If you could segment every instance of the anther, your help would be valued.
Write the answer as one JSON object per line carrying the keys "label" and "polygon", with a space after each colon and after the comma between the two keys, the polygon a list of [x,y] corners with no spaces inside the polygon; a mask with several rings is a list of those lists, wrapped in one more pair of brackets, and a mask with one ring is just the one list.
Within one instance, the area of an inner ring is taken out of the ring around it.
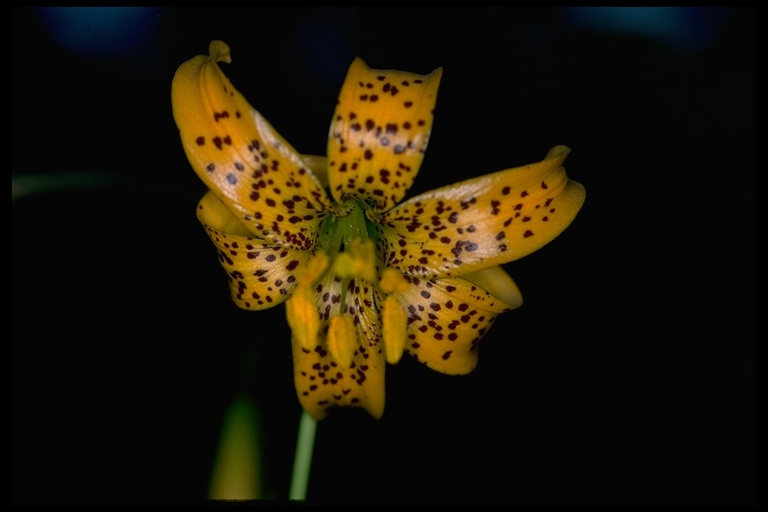
{"label": "anther", "polygon": [[385,356],[388,363],[395,364],[399,361],[404,351],[406,339],[407,316],[404,309],[400,305],[396,298],[392,295],[387,295],[383,306],[382,317],[383,340],[385,349]]}
{"label": "anther", "polygon": [[331,318],[328,334],[328,348],[333,358],[342,370],[347,368],[351,365],[353,356],[358,344],[356,329],[350,316],[345,314],[341,314]]}
{"label": "anther", "polygon": [[320,320],[315,293],[313,289],[314,284],[322,275],[329,266],[328,256],[321,251],[311,258],[302,274],[292,295],[286,302],[286,315],[289,326],[303,348],[310,351],[317,345]]}
{"label": "anther", "polygon": [[370,240],[363,241],[359,238],[355,238],[349,245],[346,251],[339,253],[334,260],[333,267],[333,272],[338,276],[345,279],[354,277],[358,277],[368,282],[373,283],[376,281],[375,248]]}

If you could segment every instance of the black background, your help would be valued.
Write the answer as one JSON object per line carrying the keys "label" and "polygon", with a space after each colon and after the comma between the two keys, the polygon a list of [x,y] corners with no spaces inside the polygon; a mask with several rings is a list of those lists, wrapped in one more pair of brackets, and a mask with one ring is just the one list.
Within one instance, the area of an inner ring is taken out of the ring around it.
{"label": "black background", "polygon": [[[501,316],[482,343],[479,368],[467,377],[448,377],[426,369],[407,357],[387,371],[387,411],[378,423],[360,409],[336,410],[318,426],[308,499],[318,503],[756,505],[756,8],[720,8],[722,27],[711,44],[695,52],[638,34],[593,31],[569,24],[564,9],[434,8],[290,8],[159,9],[155,37],[145,53],[131,59],[81,56],[60,47],[44,31],[34,9],[12,9],[12,172],[14,189],[39,172],[61,177],[60,188],[15,199],[12,206],[12,503],[17,504],[204,504],[222,416],[231,400],[243,392],[255,400],[261,416],[268,496],[281,502],[287,494],[300,407],[294,394],[289,336],[282,307],[257,313],[238,310],[230,301],[225,276],[193,209],[205,190],[185,159],[171,113],[170,86],[175,68],[219,38],[231,45],[233,62],[222,68],[235,85],[300,152],[324,154],[328,125],[348,63],[358,54],[372,67],[425,73],[444,67],[431,142],[413,194],[462,179],[540,160],[553,144],[569,145],[568,174],[587,188],[587,201],[572,226],[540,251],[505,266],[523,291],[524,307]],[[76,187],[76,173],[86,173],[93,187]]]}

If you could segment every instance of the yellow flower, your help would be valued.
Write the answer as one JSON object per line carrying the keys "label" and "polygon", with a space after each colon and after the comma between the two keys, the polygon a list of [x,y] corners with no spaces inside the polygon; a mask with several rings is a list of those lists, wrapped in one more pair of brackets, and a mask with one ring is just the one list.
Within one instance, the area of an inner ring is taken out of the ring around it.
{"label": "yellow flower", "polygon": [[322,419],[333,406],[360,406],[377,418],[383,414],[385,365],[397,363],[404,351],[432,369],[448,374],[469,374],[477,365],[477,344],[500,313],[520,306],[523,300],[516,285],[499,265],[521,258],[551,241],[570,224],[586,199],[583,185],[568,179],[562,164],[570,149],[554,146],[541,162],[493,173],[427,192],[402,202],[418,173],[427,146],[442,68],[426,76],[400,71],[370,69],[359,57],[352,62],[341,90],[328,137],[327,158],[300,154],[249,104],[224,75],[217,62],[231,62],[229,46],[219,40],[210,43],[209,56],[199,55],[179,66],[172,84],[173,113],[188,160],[210,190],[198,204],[197,216],[217,248],[220,262],[229,276],[233,300],[241,309],[260,310],[286,302],[287,319],[292,330],[295,387],[302,406],[314,419]]}

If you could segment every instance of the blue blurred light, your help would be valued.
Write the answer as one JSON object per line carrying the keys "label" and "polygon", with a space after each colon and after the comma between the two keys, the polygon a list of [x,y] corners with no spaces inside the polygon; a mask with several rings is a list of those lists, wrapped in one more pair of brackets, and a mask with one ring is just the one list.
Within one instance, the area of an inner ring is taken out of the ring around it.
{"label": "blue blurred light", "polygon": [[598,31],[642,35],[665,42],[680,50],[697,52],[709,48],[729,18],[731,11],[727,8],[701,7],[569,7],[564,9],[566,20],[574,25]]}
{"label": "blue blurred light", "polygon": [[84,56],[95,57],[115,57],[128,56],[140,50],[151,41],[156,29],[160,11],[160,7],[39,7],[36,11],[43,25],[53,40],[65,49]]}
{"label": "blue blurred light", "polygon": [[345,41],[344,29],[341,23],[332,21],[321,21],[311,23],[307,26],[303,48],[307,53],[313,71],[326,83],[340,86],[339,77],[344,77],[349,64],[355,56],[349,45]]}

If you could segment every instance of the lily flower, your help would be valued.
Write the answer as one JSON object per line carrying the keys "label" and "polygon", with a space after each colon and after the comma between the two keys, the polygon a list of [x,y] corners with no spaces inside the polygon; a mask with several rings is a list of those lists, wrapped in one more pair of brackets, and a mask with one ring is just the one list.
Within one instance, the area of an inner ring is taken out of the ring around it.
{"label": "lily flower", "polygon": [[479,342],[500,313],[519,307],[523,299],[517,286],[500,266],[536,251],[559,235],[573,220],[585,200],[584,186],[568,178],[562,164],[570,149],[555,145],[542,161],[470,179],[403,200],[419,172],[430,135],[442,67],[427,75],[391,70],[370,69],[360,57],[351,63],[340,93],[329,131],[326,157],[301,154],[288,143],[232,85],[217,63],[231,63],[230,48],[220,40],[211,42],[208,55],[197,56],[179,66],[172,83],[173,112],[185,152],[194,170],[209,189],[197,206],[197,215],[217,249],[219,260],[229,277],[232,299],[241,309],[260,310],[286,303],[287,319],[291,328],[295,386],[302,408],[318,421],[334,406],[362,407],[377,419],[383,414],[385,401],[385,367],[408,353],[429,368],[448,374],[467,374],[477,366]]}

